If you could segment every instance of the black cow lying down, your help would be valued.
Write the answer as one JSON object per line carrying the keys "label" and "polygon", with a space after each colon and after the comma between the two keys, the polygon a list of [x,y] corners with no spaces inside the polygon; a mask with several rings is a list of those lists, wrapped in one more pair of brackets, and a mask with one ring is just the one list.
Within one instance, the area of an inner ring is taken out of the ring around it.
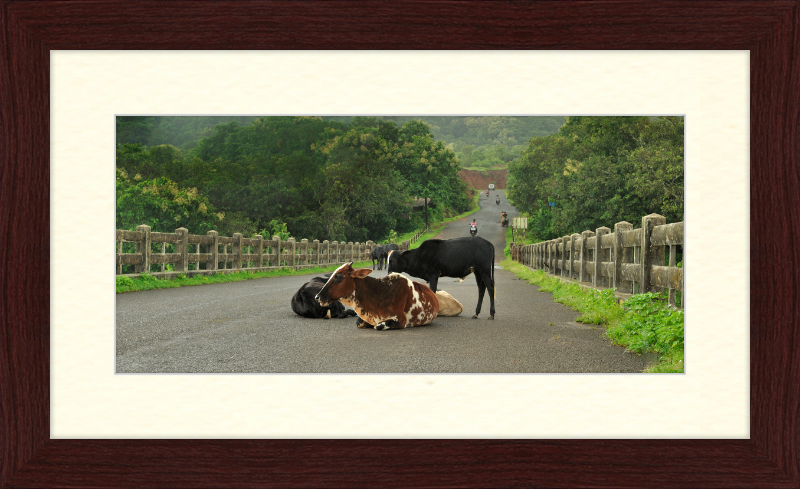
{"label": "black cow lying down", "polygon": [[474,319],[480,313],[484,292],[488,288],[490,303],[490,315],[488,319],[494,319],[495,311],[494,258],[494,247],[492,243],[477,236],[470,236],[447,240],[435,239],[426,240],[417,249],[405,251],[391,251],[388,257],[388,273],[404,273],[428,281],[430,288],[436,293],[438,278],[442,276],[462,278],[474,272],[479,290],[479,296]]}
{"label": "black cow lying down", "polygon": [[301,287],[291,299],[291,307],[294,312],[299,315],[308,318],[345,318],[355,316],[356,312],[351,309],[347,309],[339,302],[333,302],[326,306],[321,306],[314,298],[328,281],[330,274],[320,277],[315,277]]}

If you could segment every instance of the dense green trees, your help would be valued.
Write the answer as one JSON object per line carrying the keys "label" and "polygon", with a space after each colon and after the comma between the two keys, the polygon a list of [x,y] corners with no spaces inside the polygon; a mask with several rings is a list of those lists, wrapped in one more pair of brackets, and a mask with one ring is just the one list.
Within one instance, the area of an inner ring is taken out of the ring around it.
{"label": "dense green trees", "polygon": [[[353,118],[348,124],[316,117],[262,117],[245,126],[234,120],[220,124],[198,141],[180,148],[166,144],[151,146],[118,140],[117,168],[146,181],[164,178],[181,188],[195,189],[223,218],[215,227],[224,235],[240,232],[246,235],[262,231],[267,233],[285,223],[289,234],[302,238],[359,241],[385,239],[392,231],[405,232],[420,226],[423,218],[411,212],[412,198],[425,194],[441,204],[436,211],[441,213],[445,207],[461,213],[470,206],[465,187],[459,179],[455,155],[440,141],[434,141],[427,124],[415,120],[398,127],[394,122],[365,117]],[[118,227],[129,228],[133,223],[119,218],[128,202],[118,188]],[[139,120],[118,118],[118,125],[129,129],[150,124],[150,117]],[[175,227],[170,224],[163,231],[172,231]],[[201,230],[185,225],[193,233]],[[164,223],[159,217],[153,222]]]}
{"label": "dense green trees", "polygon": [[[508,163],[519,156],[530,138],[546,136],[555,133],[564,123],[565,117],[559,116],[380,116],[377,120],[404,125],[412,121],[420,121],[429,127],[429,132],[434,139],[446,142],[448,147],[454,151],[461,167],[470,167],[487,168],[493,166],[505,167]],[[346,123],[354,123],[358,117],[332,116],[323,119]]]}
{"label": "dense green trees", "polygon": [[154,231],[171,232],[180,227],[188,228],[193,234],[205,234],[208,230],[216,229],[224,217],[224,213],[217,213],[207,199],[199,194],[196,188],[181,188],[173,181],[165,177],[159,177],[152,180],[143,180],[139,174],[130,177],[126,171],[118,168],[116,172],[116,187],[117,197],[116,218],[117,228],[131,230],[142,224],[149,225]]}
{"label": "dense green trees", "polygon": [[529,214],[529,229],[536,238],[547,239],[623,221],[638,223],[642,216],[656,211],[671,222],[683,220],[683,117],[569,117],[511,117],[215,117],[125,117],[117,117],[118,227],[128,229],[139,224],[150,224],[156,231],[172,231],[180,225],[200,234],[213,227],[225,235],[282,232],[301,238],[357,241],[385,239],[391,233],[418,229],[424,221],[422,213],[411,211],[413,197],[431,197],[438,206],[429,210],[432,220],[469,209],[470,201],[458,174],[460,167],[509,163],[509,197],[520,210]]}
{"label": "dense green trees", "polygon": [[532,138],[520,158],[509,164],[509,197],[520,210],[529,214],[529,233],[538,239],[549,239],[626,221],[636,224],[646,214],[657,213],[665,216],[668,222],[683,221],[683,168],[684,122],[683,117],[570,117],[555,135]]}

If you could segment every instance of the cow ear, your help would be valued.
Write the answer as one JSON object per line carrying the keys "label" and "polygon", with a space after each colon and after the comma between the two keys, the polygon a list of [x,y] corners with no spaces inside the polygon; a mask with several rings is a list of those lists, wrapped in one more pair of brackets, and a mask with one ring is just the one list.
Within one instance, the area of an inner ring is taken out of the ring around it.
{"label": "cow ear", "polygon": [[354,277],[359,278],[364,278],[370,274],[373,270],[368,268],[364,268],[362,269],[356,270],[354,274]]}

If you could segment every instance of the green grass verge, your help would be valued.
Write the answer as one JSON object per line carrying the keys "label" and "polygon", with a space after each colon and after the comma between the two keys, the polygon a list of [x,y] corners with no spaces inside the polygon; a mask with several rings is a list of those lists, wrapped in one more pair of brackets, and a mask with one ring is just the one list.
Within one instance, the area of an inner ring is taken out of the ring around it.
{"label": "green grass verge", "polygon": [[644,370],[649,373],[684,373],[684,312],[667,306],[664,294],[649,293],[636,295],[622,303],[616,298],[612,289],[598,290],[586,288],[574,283],[569,283],[549,276],[541,270],[532,270],[517,262],[507,259],[499,263],[503,268],[510,271],[520,278],[538,286],[540,291],[551,292],[555,301],[566,305],[581,314],[577,321],[601,326],[605,328],[604,336],[613,344],[625,347],[629,350],[638,353],[653,352],[659,354],[660,361]]}
{"label": "green grass verge", "polygon": [[[173,279],[161,279],[149,274],[143,274],[136,278],[121,276],[116,276],[116,292],[120,293],[187,286],[192,286],[216,283],[223,283],[254,279],[296,275],[324,274],[335,270],[341,265],[332,265],[324,267],[315,267],[298,270],[294,270],[290,268],[284,268],[276,270],[260,272],[252,272],[244,271],[226,274],[217,274],[209,276],[196,276],[189,278],[184,275],[180,275]],[[366,268],[372,266],[371,262],[354,263],[354,268]]]}

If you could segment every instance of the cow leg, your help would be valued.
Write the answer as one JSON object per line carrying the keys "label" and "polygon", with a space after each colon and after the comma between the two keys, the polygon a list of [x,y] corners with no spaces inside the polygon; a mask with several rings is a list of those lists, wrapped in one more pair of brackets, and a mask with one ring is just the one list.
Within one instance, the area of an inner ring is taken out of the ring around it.
{"label": "cow leg", "polygon": [[375,326],[376,331],[377,330],[398,329],[403,327],[398,320],[390,319],[381,322]]}
{"label": "cow leg", "polygon": [[486,287],[486,285],[480,273],[476,273],[475,275],[477,286],[478,284],[479,295],[475,315],[471,318],[477,319],[481,309],[482,305],[483,298]]}
{"label": "cow leg", "polygon": [[437,290],[438,279],[438,275],[433,275],[429,277],[429,287],[435,294]]}
{"label": "cow leg", "polygon": [[483,279],[484,284],[488,290],[489,297],[490,301],[490,315],[488,319],[494,319],[495,313],[495,285],[493,280],[491,276],[487,274]]}

